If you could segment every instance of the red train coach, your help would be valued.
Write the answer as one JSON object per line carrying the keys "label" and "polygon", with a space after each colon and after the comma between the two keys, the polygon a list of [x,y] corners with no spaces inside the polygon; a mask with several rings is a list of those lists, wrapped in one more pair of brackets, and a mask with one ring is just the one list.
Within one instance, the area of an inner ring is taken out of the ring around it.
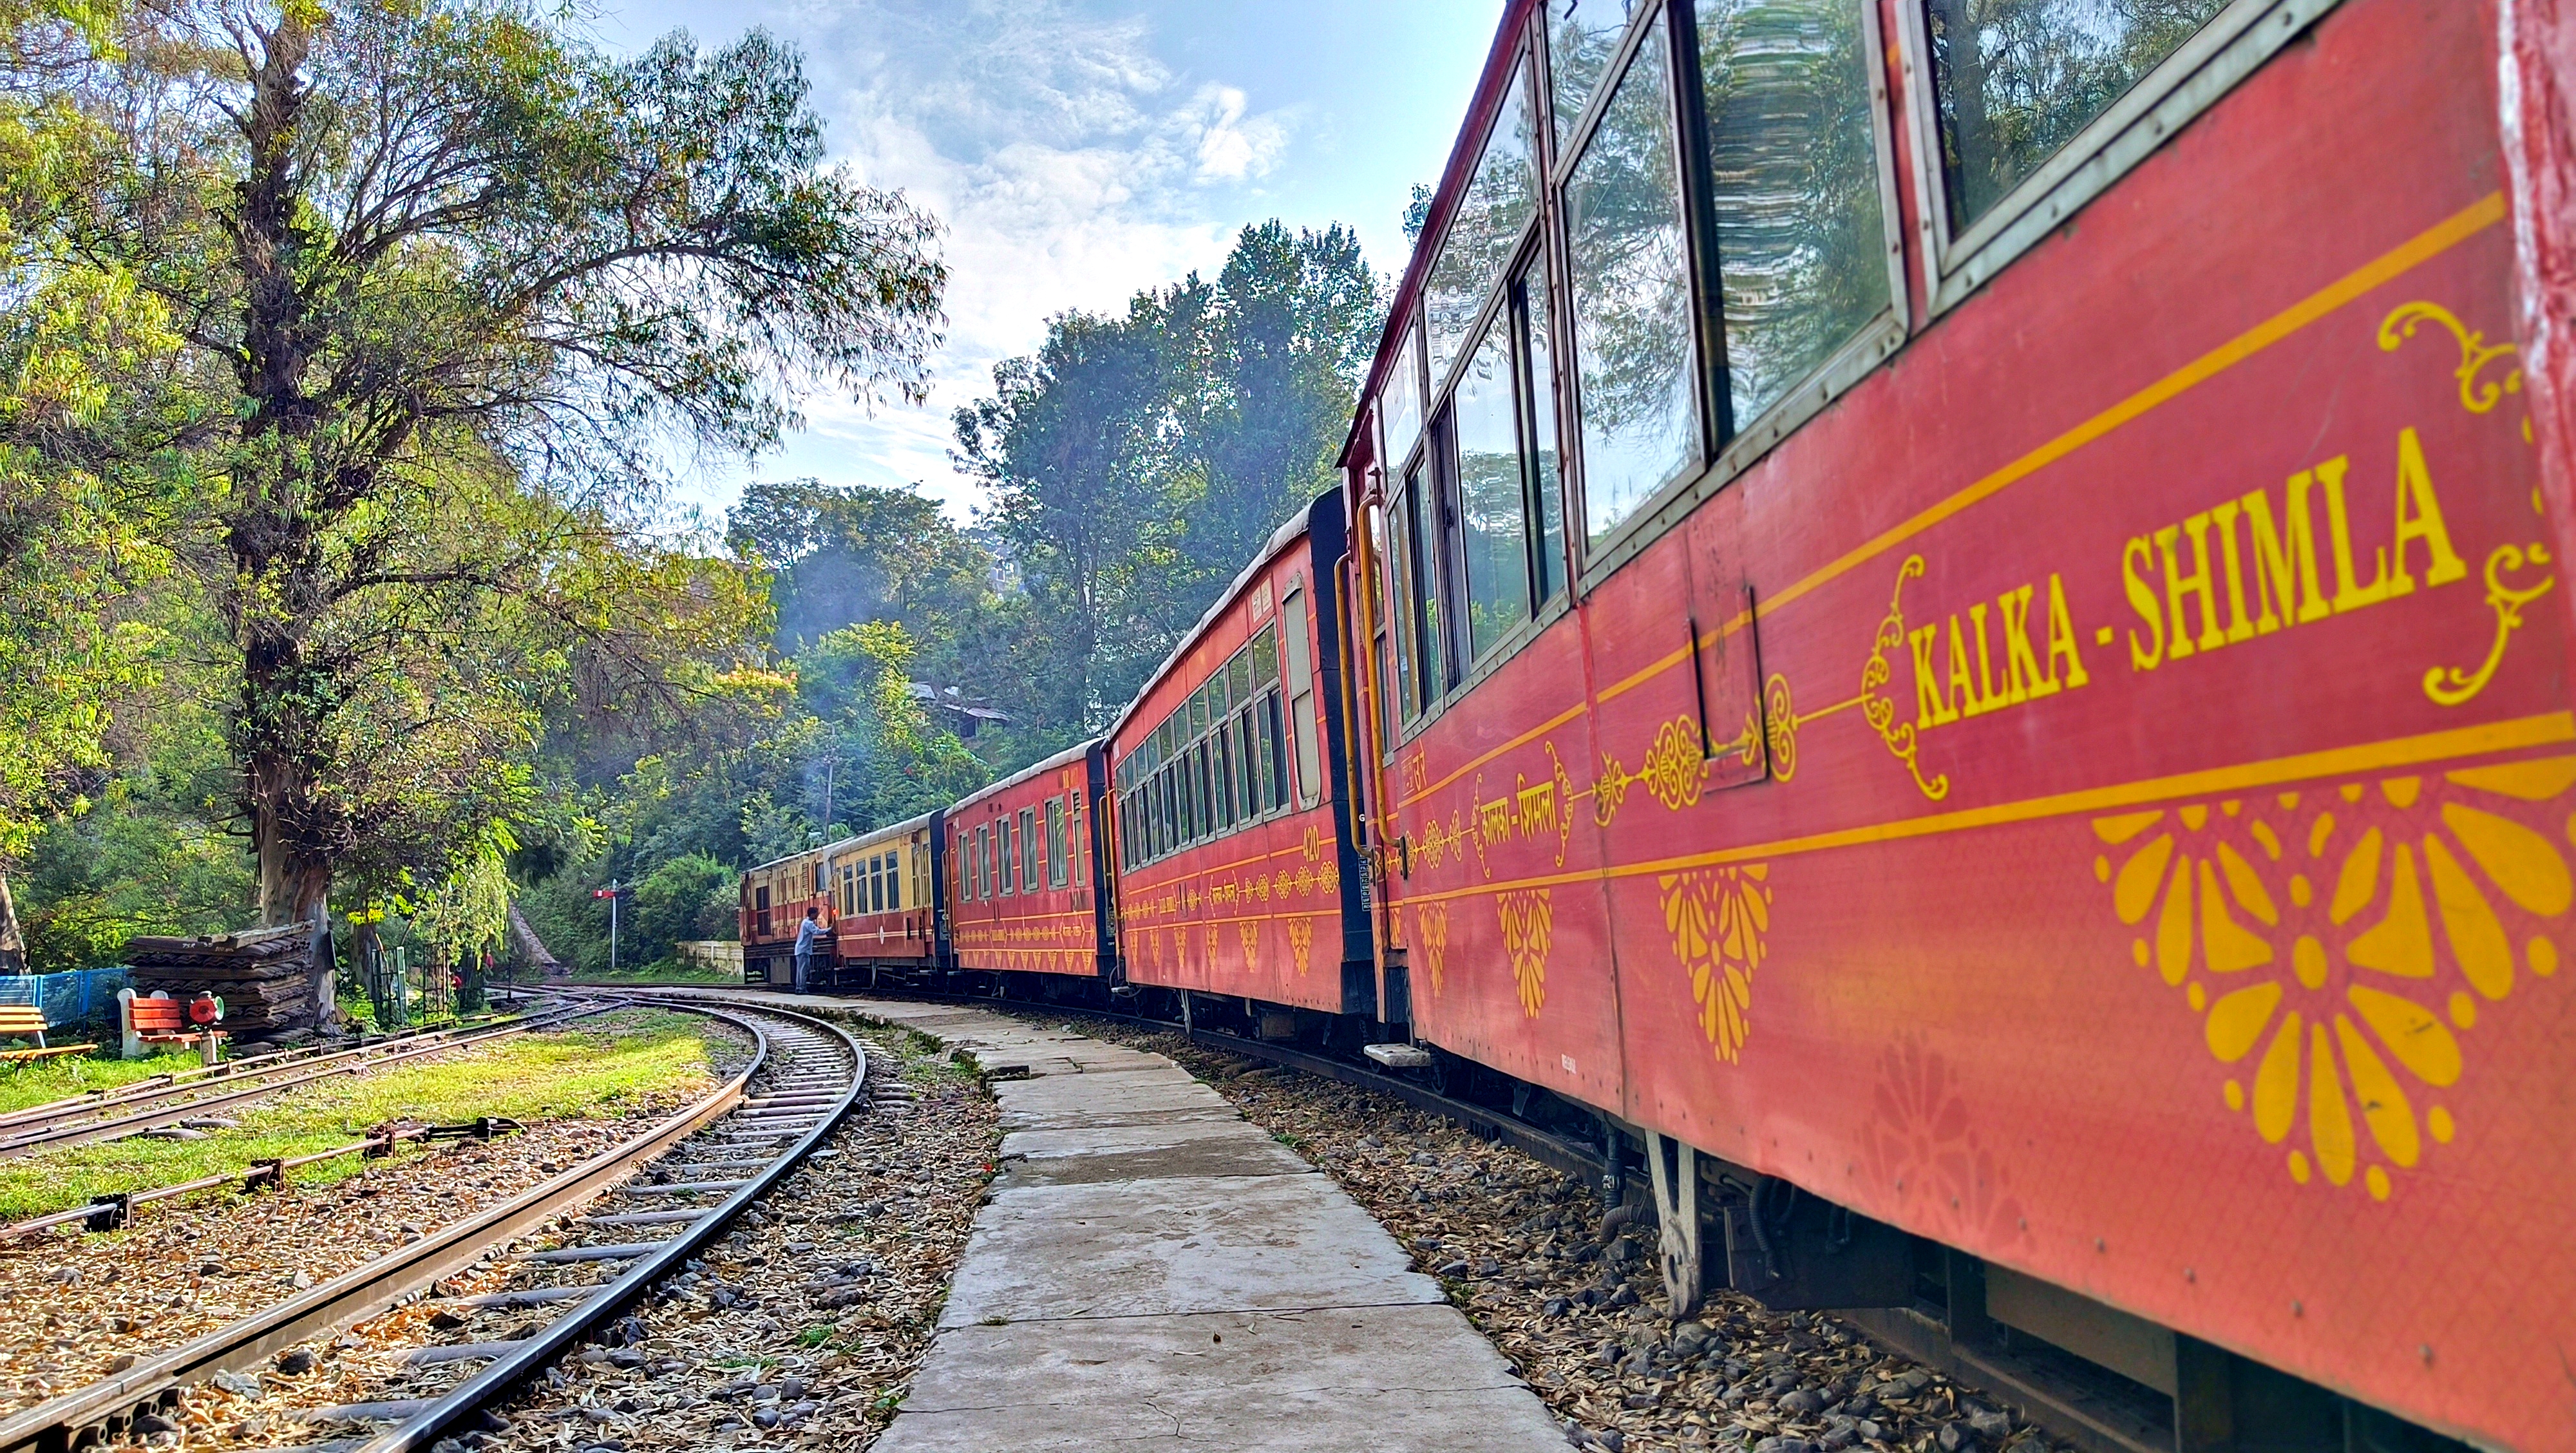
{"label": "red train coach", "polygon": [[1097,979],[1113,976],[1116,960],[1102,908],[1106,898],[1095,805],[1103,794],[1104,764],[1100,742],[1094,740],[1055,755],[961,801],[943,814],[948,846],[950,969],[984,973],[1020,972]]}
{"label": "red train coach", "polygon": [[793,950],[806,912],[813,909],[824,935],[815,947],[816,963],[829,965],[831,954],[829,931],[837,914],[834,896],[829,890],[828,848],[815,848],[758,865],[745,872],[738,887],[738,931],[744,952],[745,982],[793,985]]}
{"label": "red train coach", "polygon": [[2572,1450],[2576,986],[2558,970],[2576,926],[2576,723],[2570,716],[2564,365],[2525,377],[2516,322],[2567,316],[2568,300],[2517,293],[2516,237],[2563,261],[2567,167],[2564,24],[2498,54],[2530,0],[2181,0],[2157,6],[1916,0],[1527,0],[1509,6],[1346,448],[1370,866],[1391,993],[1419,1038],[1616,1117],[1647,1143],[1676,1295],[1732,1284],[1781,1305],[1857,1307],[1880,1334],[2036,1399],[2051,1384],[1997,1339],[2044,1340],[2119,1375],[2059,1407],[2105,1447],[2393,1446],[2415,1436],[2385,1414],[2493,1446]]}
{"label": "red train coach", "polygon": [[1181,643],[1108,734],[1116,790],[1117,914],[1125,980],[1130,984],[1220,995],[1338,1015],[1376,1013],[1374,958],[1351,829],[1340,628],[1345,537],[1341,499],[1328,494],[1280,529]]}

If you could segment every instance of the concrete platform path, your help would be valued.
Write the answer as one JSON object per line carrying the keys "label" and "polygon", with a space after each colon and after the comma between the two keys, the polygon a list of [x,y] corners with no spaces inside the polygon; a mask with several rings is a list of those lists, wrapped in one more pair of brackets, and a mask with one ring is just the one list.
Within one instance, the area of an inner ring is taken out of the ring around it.
{"label": "concrete platform path", "polygon": [[878,1453],[1066,1453],[1167,1448],[1275,1453],[1560,1453],[1567,1440],[1541,1402],[1380,1225],[1336,1185],[1166,1058],[1039,1023],[953,1005],[842,997],[835,1002],[969,1050],[999,1080],[1002,1172],[976,1221],[929,1356]]}

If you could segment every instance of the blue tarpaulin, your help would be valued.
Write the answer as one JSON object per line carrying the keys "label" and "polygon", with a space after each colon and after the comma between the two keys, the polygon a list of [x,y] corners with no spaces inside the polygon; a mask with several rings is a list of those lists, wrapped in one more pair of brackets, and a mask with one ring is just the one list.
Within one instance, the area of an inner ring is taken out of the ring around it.
{"label": "blue tarpaulin", "polygon": [[117,993],[130,985],[130,971],[123,966],[36,975],[0,975],[0,1004],[41,1006],[50,1025],[66,1027],[92,1022],[113,1024]]}

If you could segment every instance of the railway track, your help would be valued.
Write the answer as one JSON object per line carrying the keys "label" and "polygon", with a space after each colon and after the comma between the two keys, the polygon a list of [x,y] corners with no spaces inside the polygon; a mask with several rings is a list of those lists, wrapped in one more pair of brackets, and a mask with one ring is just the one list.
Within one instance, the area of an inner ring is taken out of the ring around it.
{"label": "railway track", "polygon": [[[496,1207],[443,1228],[338,1278],[92,1384],[0,1419],[0,1452],[64,1453],[125,1437],[143,1416],[174,1403],[183,1390],[220,1373],[246,1371],[287,1348],[359,1323],[495,1258],[532,1281],[588,1265],[624,1268],[603,1284],[525,1287],[452,1300],[459,1328],[486,1311],[536,1312],[549,1318],[502,1340],[421,1349],[419,1365],[483,1366],[437,1397],[325,1410],[326,1418],[386,1425],[363,1445],[375,1453],[425,1448],[582,1342],[606,1330],[659,1280],[674,1274],[807,1157],[867,1094],[867,1056],[854,1036],[825,1020],[768,1006],[715,1006],[660,1000],[733,1025],[753,1035],[756,1048],[748,1064],[720,1089],[634,1138]],[[508,1248],[554,1223],[573,1228],[565,1244],[520,1254]],[[613,1197],[612,1209],[581,1211],[589,1202]]]}
{"label": "railway track", "polygon": [[[1510,1145],[1550,1168],[1598,1182],[1609,1166],[1604,1144],[1572,1139],[1497,1106],[1488,1105],[1406,1077],[1305,1050],[1191,1025],[1175,1020],[1091,1007],[972,994],[949,994],[885,986],[865,991],[877,997],[929,1003],[950,1003],[1043,1017],[1092,1018],[1185,1036],[1191,1043],[1363,1088],[1391,1097],[1423,1112],[1447,1118],[1491,1140]],[[642,990],[642,995],[682,994],[686,991]]]}
{"label": "railway track", "polygon": [[0,1114],[0,1160],[83,1144],[116,1140],[207,1117],[298,1086],[551,1027],[613,1009],[616,1004],[586,1001],[552,1003],[531,1013],[457,1029],[422,1032],[345,1049],[260,1056],[200,1070],[155,1077],[116,1088]]}

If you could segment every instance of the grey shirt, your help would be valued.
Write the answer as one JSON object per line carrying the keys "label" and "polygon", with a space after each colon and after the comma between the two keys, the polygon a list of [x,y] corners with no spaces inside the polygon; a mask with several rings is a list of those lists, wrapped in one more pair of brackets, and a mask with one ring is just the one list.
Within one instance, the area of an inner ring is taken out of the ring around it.
{"label": "grey shirt", "polygon": [[811,954],[819,929],[819,919],[807,918],[801,924],[795,944],[794,953],[800,956]]}

